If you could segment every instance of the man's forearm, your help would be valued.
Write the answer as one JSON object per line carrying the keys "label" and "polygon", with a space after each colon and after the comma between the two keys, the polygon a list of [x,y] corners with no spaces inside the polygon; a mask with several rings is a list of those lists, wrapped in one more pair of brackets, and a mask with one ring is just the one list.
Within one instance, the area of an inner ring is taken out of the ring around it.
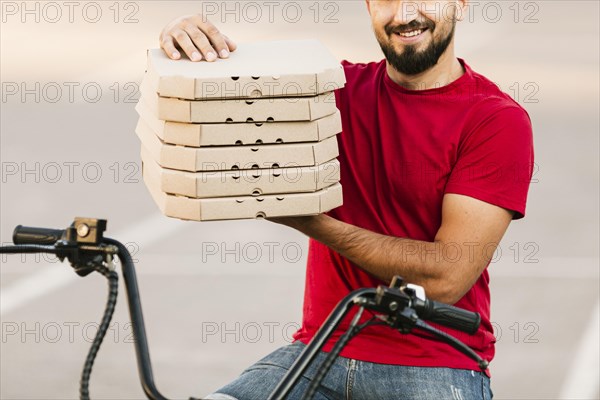
{"label": "man's forearm", "polygon": [[429,297],[443,302],[452,303],[456,302],[464,293],[466,285],[458,280],[458,275],[453,278],[450,269],[453,265],[444,260],[442,247],[439,243],[414,240],[394,237],[378,234],[340,221],[325,215],[314,217],[308,217],[290,221],[291,226],[331,248],[367,272],[388,283],[394,275],[401,275],[406,281],[424,286]]}

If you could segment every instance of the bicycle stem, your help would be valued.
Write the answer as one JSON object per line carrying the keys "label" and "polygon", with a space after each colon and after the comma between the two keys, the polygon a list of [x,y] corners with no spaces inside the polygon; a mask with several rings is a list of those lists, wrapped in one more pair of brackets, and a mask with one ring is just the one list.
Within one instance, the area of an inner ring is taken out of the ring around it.
{"label": "bicycle stem", "polygon": [[316,358],[320,351],[325,345],[335,330],[358,300],[362,298],[373,298],[376,294],[376,289],[371,288],[357,290],[351,293],[339,302],[335,309],[332,311],[325,322],[317,332],[309,344],[296,360],[271,394],[268,400],[280,400],[285,399],[307,369]]}
{"label": "bicycle stem", "polygon": [[135,340],[134,341],[139,375],[143,390],[149,400],[169,400],[160,393],[155,384],[152,368],[145,326],[136,274],[134,264],[129,253],[123,244],[113,239],[105,238],[104,242],[115,246],[119,249],[118,256],[121,262],[126,291],[131,322]]}

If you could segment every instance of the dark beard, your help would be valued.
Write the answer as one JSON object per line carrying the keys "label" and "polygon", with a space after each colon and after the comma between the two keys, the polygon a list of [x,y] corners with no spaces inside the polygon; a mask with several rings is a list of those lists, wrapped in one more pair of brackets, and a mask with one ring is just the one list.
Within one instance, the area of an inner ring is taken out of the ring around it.
{"label": "dark beard", "polygon": [[[414,45],[409,45],[404,47],[404,51],[400,54],[396,52],[392,44],[388,41],[384,42],[379,40],[380,46],[388,62],[398,71],[406,75],[417,75],[435,66],[441,56],[446,50],[452,40],[455,30],[455,21],[453,21],[452,28],[448,35],[440,41],[433,40],[431,44],[423,51],[417,51]],[[395,28],[386,27],[386,33],[390,36],[394,34]],[[433,35],[434,26],[428,26],[429,29]]]}

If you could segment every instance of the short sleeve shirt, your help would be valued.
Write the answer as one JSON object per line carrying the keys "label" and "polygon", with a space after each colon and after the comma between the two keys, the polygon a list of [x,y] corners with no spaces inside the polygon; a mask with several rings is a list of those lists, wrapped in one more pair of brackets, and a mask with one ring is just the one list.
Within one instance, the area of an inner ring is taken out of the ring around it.
{"label": "short sleeve shirt", "polygon": [[[343,132],[338,136],[344,205],[328,213],[334,218],[381,234],[432,242],[440,226],[443,196],[448,193],[465,195],[513,211],[515,220],[525,216],[527,195],[533,167],[533,143],[530,119],[524,109],[489,80],[474,71],[460,58],[465,73],[449,85],[425,90],[409,90],[394,83],[387,74],[385,61],[366,64],[343,63],[347,80],[346,87],[336,92],[336,103],[341,112]],[[346,295],[355,289],[386,284],[322,244],[310,239],[302,325],[294,338],[307,344],[336,304]],[[380,326],[367,328],[354,338],[344,350],[342,356],[372,362],[398,365],[478,369],[476,363],[445,343],[412,335],[406,335]],[[495,338],[490,320],[489,274],[486,269],[473,286],[455,306],[481,313],[482,324],[473,336],[435,325],[472,347],[483,359],[493,359]],[[347,320],[331,339],[336,341],[347,326]]]}

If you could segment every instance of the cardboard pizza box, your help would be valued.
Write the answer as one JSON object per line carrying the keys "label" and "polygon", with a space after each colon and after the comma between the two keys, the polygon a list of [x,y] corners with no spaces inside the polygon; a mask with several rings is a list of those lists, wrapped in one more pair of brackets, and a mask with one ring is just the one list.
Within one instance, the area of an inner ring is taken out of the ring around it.
{"label": "cardboard pizza box", "polygon": [[176,61],[168,58],[161,49],[148,49],[148,63],[147,72],[157,88],[160,96],[187,99],[252,98],[267,97],[312,96],[333,91],[343,87],[346,81],[343,68],[322,43],[316,40],[286,40],[249,43],[241,43],[228,59],[219,59],[214,62],[193,62],[185,57]]}
{"label": "cardboard pizza box", "polygon": [[140,101],[146,101],[159,120],[189,123],[221,123],[244,122],[313,121],[333,114],[337,111],[334,94],[331,92],[309,97],[268,98],[254,99],[196,100],[187,100],[176,98],[160,97],[152,86],[149,79],[145,77],[140,86],[141,97]]}
{"label": "cardboard pizza box", "polygon": [[204,172],[200,173],[193,173],[163,168],[155,162],[146,148],[142,146],[141,156],[145,173],[152,175],[151,180],[160,182],[160,188],[162,192],[194,198],[203,198],[241,196],[254,196],[287,193],[293,193],[314,192],[339,182],[340,178],[340,168],[339,163],[336,159],[314,167],[301,167],[249,170]]}
{"label": "cardboard pizza box", "polygon": [[140,101],[136,106],[138,114],[160,139],[167,143],[193,147],[222,146],[287,143],[310,142],[321,141],[342,132],[341,118],[339,111],[329,116],[312,121],[267,123],[198,124],[184,123],[159,120],[144,101]]}
{"label": "cardboard pizza box", "polygon": [[335,136],[320,142],[293,144],[279,144],[248,146],[228,146],[204,148],[197,148],[174,145],[164,143],[160,139],[144,121],[140,119],[136,128],[136,133],[154,160],[163,167],[167,168],[192,172],[254,169],[300,167],[307,167],[319,165],[336,158],[339,154],[337,140]]}
{"label": "cardboard pizza box", "polygon": [[160,188],[160,182],[155,175],[146,172],[147,165],[143,163],[143,177],[149,191],[162,213],[170,217],[186,220],[203,221],[268,218],[290,216],[314,215],[326,212],[343,204],[342,188],[339,183],[319,191],[312,193],[270,195],[254,197],[248,196],[201,199],[196,199],[166,194]]}

